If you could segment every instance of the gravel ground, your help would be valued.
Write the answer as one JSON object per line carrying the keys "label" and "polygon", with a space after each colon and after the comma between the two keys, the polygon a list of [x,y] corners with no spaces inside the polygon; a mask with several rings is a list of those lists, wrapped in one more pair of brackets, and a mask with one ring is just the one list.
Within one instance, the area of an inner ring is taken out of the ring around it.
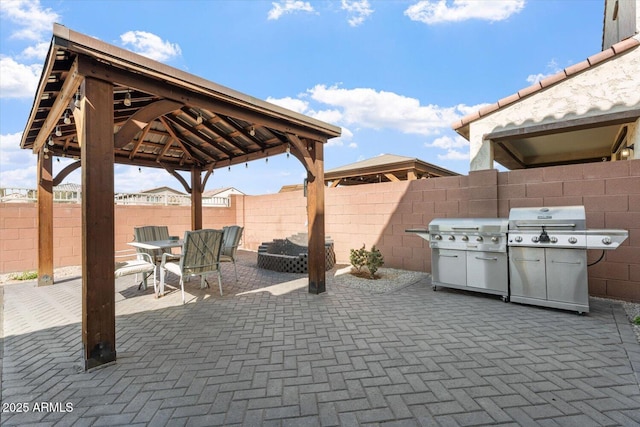
{"label": "gravel ground", "polygon": [[393,291],[415,283],[431,276],[427,273],[410,271],[388,268],[380,268],[375,275],[380,277],[374,280],[362,278],[350,274],[352,267],[348,266],[337,270],[333,279],[333,283],[339,286],[348,286],[366,290],[378,293],[384,293]]}
{"label": "gravel ground", "polygon": [[[373,280],[360,278],[350,274],[351,265],[337,270],[333,279],[333,283],[339,286],[351,286],[377,293],[382,293],[391,292],[413,284],[419,281],[431,277],[428,273],[403,270],[388,268],[382,268],[378,270],[379,279]],[[81,276],[81,266],[69,266],[55,269],[55,277],[58,279]],[[621,303],[626,313],[630,323],[637,317],[640,316],[640,304],[621,301],[616,301]],[[12,274],[2,274],[0,277],[0,285],[8,283],[17,283],[18,281],[11,279]],[[632,323],[633,329],[640,344],[640,325],[636,325]]]}

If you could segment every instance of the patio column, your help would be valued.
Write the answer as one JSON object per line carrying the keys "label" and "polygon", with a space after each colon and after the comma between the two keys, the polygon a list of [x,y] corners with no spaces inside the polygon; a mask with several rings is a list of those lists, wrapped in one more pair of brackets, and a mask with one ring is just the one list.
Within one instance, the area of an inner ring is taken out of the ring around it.
{"label": "patio column", "polygon": [[192,167],[191,172],[191,218],[192,230],[198,230],[202,229],[202,194],[201,175],[202,169],[198,167]]}
{"label": "patio column", "polygon": [[[53,285],[53,200],[52,157],[48,154],[45,159],[45,154],[42,149],[38,154],[38,170],[37,202],[38,216],[37,220],[38,236],[38,286]],[[48,149],[46,143],[44,147]]]}
{"label": "patio column", "polygon": [[80,110],[73,112],[81,117],[78,131],[79,143],[81,147],[82,199],[82,329],[85,370],[116,360],[115,328],[114,227],[114,136],[113,113],[113,84],[86,76],[80,90],[83,95]]}
{"label": "patio column", "polygon": [[308,292],[314,294],[319,294],[326,291],[326,269],[325,246],[325,219],[324,186],[323,143],[316,141],[309,141],[308,143],[310,148],[309,152],[313,166],[313,171],[308,171],[307,201],[308,223],[309,240],[308,251],[308,267],[309,281]]}

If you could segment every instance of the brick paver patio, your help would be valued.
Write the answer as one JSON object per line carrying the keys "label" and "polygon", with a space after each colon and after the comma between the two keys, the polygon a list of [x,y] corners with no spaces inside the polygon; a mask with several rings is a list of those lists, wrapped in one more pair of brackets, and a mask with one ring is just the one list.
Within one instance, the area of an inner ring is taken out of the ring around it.
{"label": "brick paver patio", "polygon": [[152,291],[138,292],[132,277],[117,279],[117,363],[87,372],[81,371],[81,280],[76,278],[38,289],[33,282],[1,286],[2,298],[2,425],[174,425],[185,426],[242,425],[305,426],[362,425],[415,426],[524,425],[565,426],[640,425],[640,348],[619,304],[592,298],[590,315],[502,302],[499,298],[444,289],[433,293],[427,279],[385,295],[341,286],[328,277],[328,292],[319,296],[307,294],[305,276],[257,270],[255,253],[243,252],[238,266],[239,282],[235,284],[232,264],[223,265],[223,298],[219,295],[215,278],[210,289],[199,291],[199,279],[185,284],[188,304],[182,305],[179,289],[160,299],[153,299]]}

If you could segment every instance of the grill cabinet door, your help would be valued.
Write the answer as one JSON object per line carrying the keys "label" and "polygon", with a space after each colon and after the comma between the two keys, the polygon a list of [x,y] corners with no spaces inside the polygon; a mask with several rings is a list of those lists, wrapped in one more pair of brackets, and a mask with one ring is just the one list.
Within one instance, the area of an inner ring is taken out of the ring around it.
{"label": "grill cabinet door", "polygon": [[459,286],[466,286],[467,275],[466,272],[466,260],[465,251],[456,250],[438,249],[434,248],[432,251],[432,281],[444,284],[449,284]]}
{"label": "grill cabinet door", "polygon": [[467,286],[485,289],[489,289],[502,292],[506,295],[508,291],[507,254],[505,253],[478,251],[480,252],[468,251],[466,255],[467,263]]}
{"label": "grill cabinet door", "polygon": [[510,292],[512,296],[532,298],[547,300],[547,292],[545,272],[545,249],[541,248],[519,247],[510,247],[509,262]]}
{"label": "grill cabinet door", "polygon": [[574,249],[546,249],[546,261],[547,291],[549,300],[555,301],[588,305],[588,287],[586,261],[587,262],[586,250]]}

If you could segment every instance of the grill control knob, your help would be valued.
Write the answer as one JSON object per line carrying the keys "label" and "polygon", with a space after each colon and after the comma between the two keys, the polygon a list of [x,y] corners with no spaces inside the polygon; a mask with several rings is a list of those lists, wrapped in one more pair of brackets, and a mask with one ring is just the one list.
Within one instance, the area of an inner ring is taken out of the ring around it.
{"label": "grill control knob", "polygon": [[515,239],[516,242],[522,242],[523,238],[520,236],[516,236]]}
{"label": "grill control knob", "polygon": [[572,236],[573,237],[569,237],[568,242],[571,244],[576,244],[577,242],[577,238]]}
{"label": "grill control knob", "polygon": [[477,238],[476,236],[476,240],[477,242],[481,242],[483,241],[483,237],[482,236],[478,236]]}
{"label": "grill control knob", "polygon": [[558,240],[557,237],[550,237],[550,242],[553,243],[557,243]]}
{"label": "grill control knob", "polygon": [[539,237],[537,236],[533,236],[531,240],[532,240],[533,243],[537,243],[539,241]]}
{"label": "grill control knob", "polygon": [[602,239],[602,243],[606,245],[610,245],[612,242],[610,237],[606,236]]}
{"label": "grill control knob", "polygon": [[491,238],[491,240],[493,243],[497,243],[499,240],[499,238],[494,236],[494,237]]}
{"label": "grill control knob", "polygon": [[451,241],[455,240],[455,236],[451,235],[447,238]]}
{"label": "grill control knob", "polygon": [[436,240],[442,240],[442,236],[440,235],[435,235],[434,238]]}
{"label": "grill control knob", "polygon": [[466,241],[465,242],[469,240],[469,237],[465,235],[463,235],[461,239],[462,241]]}

